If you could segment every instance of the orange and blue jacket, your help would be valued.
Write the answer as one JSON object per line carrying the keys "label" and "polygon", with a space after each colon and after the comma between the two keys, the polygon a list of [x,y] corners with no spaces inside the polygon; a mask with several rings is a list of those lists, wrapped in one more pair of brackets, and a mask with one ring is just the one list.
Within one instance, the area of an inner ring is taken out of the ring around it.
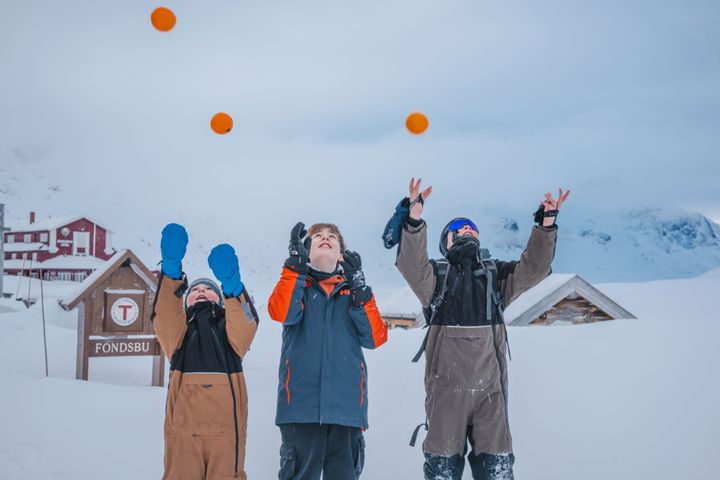
{"label": "orange and blue jacket", "polygon": [[358,306],[353,306],[349,285],[341,275],[335,275],[319,281],[311,274],[302,274],[283,267],[282,275],[269,300],[268,310],[272,319],[283,324],[282,346],[279,373],[276,424],[301,423],[333,424],[363,428],[368,428],[368,373],[362,348],[375,349],[387,341],[387,328],[380,315],[374,297]]}

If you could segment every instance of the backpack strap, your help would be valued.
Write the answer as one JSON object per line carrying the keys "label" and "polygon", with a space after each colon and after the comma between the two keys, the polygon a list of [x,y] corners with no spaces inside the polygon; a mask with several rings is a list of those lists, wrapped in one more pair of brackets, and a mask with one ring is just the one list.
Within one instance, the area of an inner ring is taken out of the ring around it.
{"label": "backpack strap", "polygon": [[412,447],[414,447],[416,443],[419,432],[419,431],[423,426],[426,432],[428,429],[428,422],[427,417],[425,421],[425,422],[418,425],[413,431],[409,445]]}
{"label": "backpack strap", "polygon": [[[497,274],[497,267],[494,261],[489,259],[483,259],[481,262],[484,268],[488,273],[487,277],[490,288],[487,289],[489,293],[488,298],[488,306],[490,305],[490,300],[491,298],[506,337],[506,346],[510,362],[512,359],[504,316],[504,309],[503,300],[494,287],[493,278],[493,272]],[[488,307],[488,318],[490,318],[491,313],[490,310],[493,307]],[[491,324],[495,325],[495,322],[491,320]]]}
{"label": "backpack strap", "polygon": [[426,320],[426,324],[424,328],[428,328],[420,348],[412,360],[413,363],[417,363],[424,352],[426,347],[429,335],[429,327],[433,322],[442,303],[447,289],[447,281],[449,265],[448,261],[444,259],[430,260],[432,266],[435,274],[436,281],[435,290],[429,306],[424,312]]}

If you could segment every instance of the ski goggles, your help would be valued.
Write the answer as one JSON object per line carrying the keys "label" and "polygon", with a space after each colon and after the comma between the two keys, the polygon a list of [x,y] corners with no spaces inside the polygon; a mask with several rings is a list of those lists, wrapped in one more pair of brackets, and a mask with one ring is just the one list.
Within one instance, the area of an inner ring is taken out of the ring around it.
{"label": "ski goggles", "polygon": [[457,231],[466,226],[469,226],[474,232],[479,232],[477,226],[469,219],[462,218],[454,221],[450,223],[447,230],[452,232]]}

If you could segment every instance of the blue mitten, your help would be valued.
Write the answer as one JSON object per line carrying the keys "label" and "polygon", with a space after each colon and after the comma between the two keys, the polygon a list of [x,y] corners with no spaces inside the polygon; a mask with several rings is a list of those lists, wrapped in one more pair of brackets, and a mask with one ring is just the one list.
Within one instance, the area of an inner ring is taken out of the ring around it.
{"label": "blue mitten", "polygon": [[383,233],[383,239],[384,245],[387,249],[391,249],[400,242],[400,240],[402,229],[409,215],[410,207],[410,202],[408,197],[404,197],[396,207],[392,217],[388,222]]}
{"label": "blue mitten", "polygon": [[188,234],[183,226],[175,223],[169,223],[162,231],[161,244],[162,264],[161,269],[164,274],[174,279],[180,279],[182,275],[182,260],[185,254],[188,241]]}
{"label": "blue mitten", "polygon": [[213,248],[208,258],[208,263],[215,276],[221,283],[222,290],[226,297],[237,297],[242,293],[244,286],[240,275],[238,259],[232,246],[228,244],[220,244]]}

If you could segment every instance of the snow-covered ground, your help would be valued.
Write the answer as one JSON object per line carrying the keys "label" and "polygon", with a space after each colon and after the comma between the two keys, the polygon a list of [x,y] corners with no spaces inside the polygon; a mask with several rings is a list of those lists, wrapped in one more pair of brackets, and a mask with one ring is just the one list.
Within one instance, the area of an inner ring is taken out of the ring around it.
{"label": "snow-covered ground", "polygon": [[[579,326],[509,328],[513,360],[510,367],[510,409],[516,456],[516,477],[522,479],[718,479],[715,456],[720,444],[720,387],[717,374],[720,364],[720,269],[696,278],[631,284],[603,284],[598,287],[640,318]],[[150,386],[151,358],[90,359],[90,382],[74,380],[76,337],[72,313],[62,311],[51,298],[45,303],[50,379],[44,376],[43,336],[40,303],[27,310],[19,301],[0,300],[0,479],[157,479],[162,473],[162,427],[166,389]],[[366,432],[367,453],[364,479],[421,478],[421,447],[409,448],[408,442],[412,428],[423,420],[423,365],[409,363],[425,332],[393,330],[386,346],[368,353],[371,428]],[[261,327],[245,365],[250,398],[250,413],[247,470],[251,479],[276,479],[280,436],[273,422],[281,326],[270,321],[263,309]],[[395,295],[395,305],[409,311],[417,306],[410,300],[403,306],[396,301],[404,295]]]}

